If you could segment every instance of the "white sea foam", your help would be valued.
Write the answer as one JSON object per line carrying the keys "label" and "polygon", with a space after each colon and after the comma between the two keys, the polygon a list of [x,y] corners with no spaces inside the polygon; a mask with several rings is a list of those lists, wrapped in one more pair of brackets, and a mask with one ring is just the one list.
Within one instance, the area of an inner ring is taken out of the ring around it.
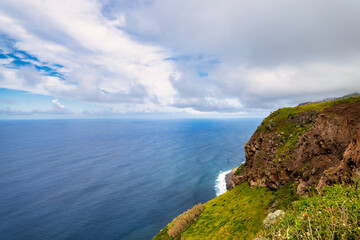
{"label": "white sea foam", "polygon": [[227,191],[226,182],[226,175],[232,171],[230,170],[224,172],[220,171],[218,178],[216,180],[215,184],[216,196],[218,196],[226,192]]}

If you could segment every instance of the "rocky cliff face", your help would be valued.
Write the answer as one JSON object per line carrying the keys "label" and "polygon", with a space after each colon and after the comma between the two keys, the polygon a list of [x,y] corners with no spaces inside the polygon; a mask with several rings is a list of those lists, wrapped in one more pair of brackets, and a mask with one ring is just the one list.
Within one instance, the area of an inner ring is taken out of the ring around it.
{"label": "rocky cliff face", "polygon": [[231,177],[230,184],[234,186],[247,180],[252,187],[256,186],[267,187],[273,189],[277,189],[282,185],[290,181],[299,181],[298,193],[303,194],[312,186],[319,188],[325,185],[344,182],[350,182],[359,175],[360,157],[360,97],[343,100],[281,109],[273,113],[262,122],[245,147],[246,161]]}

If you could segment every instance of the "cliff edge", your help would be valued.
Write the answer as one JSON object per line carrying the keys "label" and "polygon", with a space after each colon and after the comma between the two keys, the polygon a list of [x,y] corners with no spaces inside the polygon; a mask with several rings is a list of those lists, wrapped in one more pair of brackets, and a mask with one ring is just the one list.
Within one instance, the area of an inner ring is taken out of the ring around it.
{"label": "cliff edge", "polygon": [[155,236],[153,240],[233,239],[359,239],[360,233],[360,113],[360,96],[346,98],[330,101],[311,103],[290,108],[283,108],[274,112],[265,119],[245,145],[246,162],[238,168],[233,169],[228,180],[231,186],[230,190],[206,203],[201,205],[201,210],[194,214],[198,205],[176,218]]}
{"label": "cliff edge", "polygon": [[351,183],[354,177],[359,175],[360,157],[360,96],[339,100],[279,109],[266,118],[257,129],[249,141],[245,145],[246,161],[231,177],[230,182],[233,187],[246,181],[252,186],[267,187],[274,190],[291,181],[295,181],[299,183],[297,190],[297,194],[305,194],[312,185],[319,189],[326,185],[330,185],[338,183]]}

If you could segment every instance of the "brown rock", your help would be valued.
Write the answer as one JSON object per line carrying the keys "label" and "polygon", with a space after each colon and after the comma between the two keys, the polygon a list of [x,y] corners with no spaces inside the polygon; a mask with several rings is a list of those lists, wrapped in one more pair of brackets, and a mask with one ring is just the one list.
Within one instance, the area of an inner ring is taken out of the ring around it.
{"label": "brown rock", "polygon": [[249,141],[245,146],[246,161],[242,168],[243,172],[241,176],[232,176],[230,182],[234,186],[244,181],[248,181],[252,187],[257,186],[264,186],[274,189],[290,181],[300,181],[298,192],[304,194],[310,186],[314,185],[320,188],[325,185],[341,182],[349,182],[359,173],[360,161],[360,101],[352,104],[341,104],[332,106],[327,108],[322,111],[314,110],[292,116],[285,121],[300,126],[311,123],[311,129],[305,132],[298,140],[294,148],[287,153],[277,154],[278,149],[291,140],[291,141],[296,137],[291,134],[285,139],[286,133],[276,131],[276,126],[271,122],[271,129],[262,130],[262,125],[257,129]]}

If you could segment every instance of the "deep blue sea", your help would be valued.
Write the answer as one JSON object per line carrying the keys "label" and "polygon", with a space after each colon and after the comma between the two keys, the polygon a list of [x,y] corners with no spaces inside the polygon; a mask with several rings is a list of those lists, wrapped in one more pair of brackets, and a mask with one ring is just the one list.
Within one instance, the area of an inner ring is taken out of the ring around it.
{"label": "deep blue sea", "polygon": [[0,121],[0,239],[11,240],[61,240],[65,239],[88,240],[114,239],[135,240],[149,240],[175,217],[198,202],[205,202],[215,197],[215,182],[219,174],[241,164],[245,159],[243,147],[260,123],[260,119],[188,119],[184,120],[24,120]]}

